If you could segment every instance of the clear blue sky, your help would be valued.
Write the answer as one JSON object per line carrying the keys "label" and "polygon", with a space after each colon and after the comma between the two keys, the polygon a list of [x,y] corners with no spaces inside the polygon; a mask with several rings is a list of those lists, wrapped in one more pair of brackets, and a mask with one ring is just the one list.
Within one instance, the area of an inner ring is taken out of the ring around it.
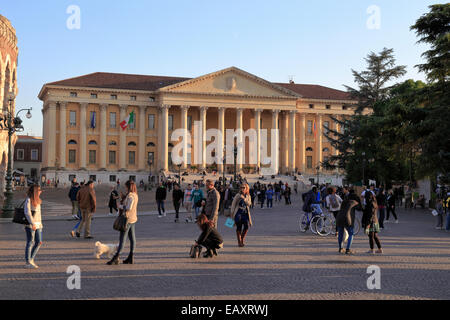
{"label": "clear blue sky", "polygon": [[[272,82],[287,82],[291,74],[296,83],[318,84],[342,90],[344,84],[353,86],[352,68],[359,71],[365,68],[364,58],[370,51],[379,52],[384,47],[393,48],[398,64],[407,65],[408,74],[401,80],[411,78],[422,81],[425,77],[413,67],[422,61],[421,54],[428,47],[416,44],[417,38],[409,29],[421,15],[429,11],[428,6],[437,2],[422,0],[387,0],[379,1],[371,0],[321,1],[187,0],[181,1],[123,0],[52,0],[16,0],[1,2],[0,13],[10,19],[17,32],[20,50],[18,76],[20,92],[16,104],[18,108],[33,106],[33,119],[23,121],[28,133],[42,136],[42,105],[37,96],[43,84],[98,71],[155,75],[194,77],[232,66],[238,67]],[[81,30],[69,30],[65,24],[70,15],[65,12],[70,5],[78,5],[81,11]],[[378,6],[381,14],[380,29],[369,29],[366,24],[371,15],[366,12],[371,5]]]}

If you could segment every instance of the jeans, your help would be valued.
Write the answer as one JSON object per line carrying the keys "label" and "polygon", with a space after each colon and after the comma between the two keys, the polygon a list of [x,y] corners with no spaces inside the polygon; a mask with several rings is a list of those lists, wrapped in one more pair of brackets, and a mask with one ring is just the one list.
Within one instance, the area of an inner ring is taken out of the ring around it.
{"label": "jeans", "polygon": [[385,208],[379,208],[379,224],[380,228],[384,228],[385,211]]}
{"label": "jeans", "polygon": [[[353,227],[345,227],[349,235],[347,242],[347,244],[346,249],[349,250],[351,246],[353,238]],[[339,227],[338,230],[338,237],[339,249],[341,249],[344,235],[344,227]]]}
{"label": "jeans", "polygon": [[164,202],[164,200],[157,200],[158,211],[159,215],[163,215],[162,214],[161,212],[165,213]]}
{"label": "jeans", "polygon": [[312,210],[314,208],[316,209],[315,212],[316,210],[315,214],[321,214],[323,213],[321,208],[320,204],[312,204],[310,205]]}
{"label": "jeans", "polygon": [[72,203],[72,214],[73,216],[77,215],[79,210],[79,206],[78,201],[74,200],[76,201],[71,201]]}
{"label": "jeans", "polygon": [[195,203],[194,206],[195,218],[197,219],[199,215],[201,208],[202,207],[195,206]]}
{"label": "jeans", "polygon": [[124,246],[126,241],[127,235],[130,241],[130,254],[133,254],[135,250],[136,245],[135,228],[135,223],[132,224],[128,224],[126,230],[121,232],[120,233],[120,239],[119,244],[116,255],[119,255],[123,249]]}
{"label": "jeans", "polygon": [[176,201],[178,202],[174,202],[174,206],[176,213],[176,219],[180,218],[179,217],[179,210],[181,205],[181,201]]}
{"label": "jeans", "polygon": [[450,231],[450,213],[448,213],[446,219],[446,230],[449,231]]}
{"label": "jeans", "polygon": [[273,199],[267,199],[267,206],[268,208],[272,208],[273,204]]}
{"label": "jeans", "polygon": [[79,208],[77,215],[79,219],[77,223],[72,230],[75,231],[77,230],[82,221],[82,216],[81,211]]}
{"label": "jeans", "polygon": [[[27,227],[25,228],[27,239],[25,251],[25,259],[27,263],[34,259],[39,249],[42,244],[42,229],[38,229],[34,231]],[[34,245],[32,249],[31,246],[33,245],[34,242]]]}

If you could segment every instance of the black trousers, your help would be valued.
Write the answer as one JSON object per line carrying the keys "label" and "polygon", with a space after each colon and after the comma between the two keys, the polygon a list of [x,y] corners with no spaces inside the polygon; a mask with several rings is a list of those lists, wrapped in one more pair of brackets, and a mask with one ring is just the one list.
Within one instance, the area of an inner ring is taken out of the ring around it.
{"label": "black trousers", "polygon": [[181,201],[177,201],[179,202],[174,202],[174,206],[176,213],[176,219],[180,218],[179,217],[179,211],[181,203]]}
{"label": "black trousers", "polygon": [[387,210],[386,217],[386,221],[389,220],[390,214],[392,211],[392,214],[396,221],[398,219],[395,211],[395,206],[391,207],[388,206],[386,209]]}

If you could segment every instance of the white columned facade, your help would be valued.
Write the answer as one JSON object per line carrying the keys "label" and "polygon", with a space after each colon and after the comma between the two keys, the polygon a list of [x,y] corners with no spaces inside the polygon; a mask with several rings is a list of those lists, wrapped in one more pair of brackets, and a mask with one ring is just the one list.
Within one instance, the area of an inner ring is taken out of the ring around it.
{"label": "white columned facade", "polygon": [[161,141],[162,145],[162,168],[164,172],[168,172],[168,145],[169,141],[168,130],[168,116],[169,110],[171,106],[169,105],[162,105],[161,113],[162,123],[162,137]]}
{"label": "white columned facade", "polygon": [[86,139],[86,115],[87,103],[81,103],[80,106],[80,139],[79,143],[80,149],[80,170],[86,170],[86,152],[87,148]]}
{"label": "white columned facade", "polygon": [[[188,111],[190,107],[191,106],[185,105],[181,107],[181,127],[184,131],[183,138],[183,142],[182,169],[187,169],[188,159],[187,155],[188,153],[188,133],[187,135],[188,129]],[[189,140],[189,144],[191,143]]]}
{"label": "white columned facade", "polygon": [[295,163],[296,155],[296,137],[295,139],[296,133],[296,111],[290,111],[289,117],[289,169],[290,173],[294,172],[296,167]]}
{"label": "white columned facade", "polygon": [[[119,131],[120,131],[119,136],[119,171],[126,171],[126,156],[127,152],[126,135],[126,131],[120,128]],[[127,115],[126,116],[127,109],[127,105],[121,105],[119,106],[120,110],[120,120],[118,121],[122,121],[126,119]]]}
{"label": "white columned facade", "polygon": [[206,107],[202,106],[201,108],[200,106],[200,111],[201,131],[201,143],[202,149],[201,168],[202,170],[206,169],[206,121],[207,111],[208,107]]}
{"label": "white columned facade", "polygon": [[60,150],[59,158],[60,168],[65,168],[66,166],[66,143],[67,145],[66,138],[66,107],[67,103],[65,102],[61,102],[59,103],[60,107],[60,121],[59,119],[60,125],[60,143],[59,152]]}
{"label": "white columned facade", "polygon": [[221,134],[221,137],[219,138],[218,145],[216,152],[217,154],[216,158],[218,163],[218,169],[220,173],[223,173],[224,168],[223,163],[223,159],[227,156],[224,154],[225,130],[225,108],[223,107],[219,107],[218,110],[218,128]]}
{"label": "white columned facade", "polygon": [[146,169],[146,157],[145,153],[146,147],[146,111],[147,107],[144,105],[140,105],[139,108],[139,131],[138,152],[138,170],[141,171],[145,171]]}
{"label": "white columned facade", "polygon": [[289,156],[290,152],[289,147],[289,137],[288,135],[289,131],[288,111],[284,111],[282,114],[280,124],[281,122],[280,134],[282,134],[282,138],[280,144],[281,144],[280,151],[280,159],[282,162],[282,172],[287,173],[289,170]]}
{"label": "white columned facade", "polygon": [[322,114],[316,114],[316,121],[317,125],[316,130],[316,148],[317,152],[316,153],[317,165],[321,165],[320,164],[323,160],[323,154],[322,150],[323,148],[322,129]]}
{"label": "white columned facade", "polygon": [[[54,168],[56,163],[55,164],[56,156],[56,134],[53,132],[49,134],[48,139],[49,145],[48,143],[49,157],[49,167]],[[50,102],[48,107],[49,117],[49,123],[50,127],[55,128],[56,128],[56,102]]]}
{"label": "white columned facade", "polygon": [[101,104],[100,107],[100,170],[102,171],[106,171],[107,164],[106,160],[107,156],[107,123],[107,104]]}
{"label": "white columned facade", "polygon": [[300,138],[301,142],[300,149],[300,155],[301,169],[301,173],[304,174],[306,170],[306,141],[305,137],[306,127],[306,116],[303,112],[300,115]]}
{"label": "white columned facade", "polygon": [[278,124],[279,114],[279,110],[273,110],[272,113],[272,129],[276,131],[273,133],[275,134],[271,135],[271,141],[272,141],[271,145],[272,146],[274,146],[274,150],[273,151],[271,147],[271,153],[273,158],[273,154],[275,151],[275,164],[274,162],[273,166],[275,169],[274,175],[279,173],[279,129]]}
{"label": "white columned facade", "polygon": [[257,138],[257,149],[256,162],[257,168],[261,169],[260,168],[261,162],[261,117],[262,109],[255,109],[255,127]]}
{"label": "white columned facade", "polygon": [[237,165],[236,167],[238,171],[241,171],[245,153],[245,147],[243,141],[243,110],[242,108],[238,108],[237,110],[236,108],[236,129],[238,130],[237,141],[238,152],[236,160],[237,161]]}

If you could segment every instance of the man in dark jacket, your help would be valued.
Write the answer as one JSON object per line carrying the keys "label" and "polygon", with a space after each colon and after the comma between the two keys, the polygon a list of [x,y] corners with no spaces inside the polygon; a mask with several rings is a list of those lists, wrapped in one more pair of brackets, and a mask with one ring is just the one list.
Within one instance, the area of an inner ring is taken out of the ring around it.
{"label": "man in dark jacket", "polygon": [[92,217],[96,210],[96,196],[94,188],[94,184],[93,181],[89,181],[83,188],[81,188],[77,194],[77,200],[78,200],[82,215],[82,221],[79,226],[77,232],[78,237],[82,230],[85,226],[85,239],[91,239],[93,238],[90,234],[91,223]]}
{"label": "man in dark jacket", "polygon": [[166,216],[164,205],[164,201],[166,200],[167,195],[167,191],[162,182],[160,182],[158,187],[156,190],[156,200],[158,208],[158,213],[159,213],[158,217],[160,218],[164,216]]}
{"label": "man in dark jacket", "polygon": [[338,231],[338,235],[339,253],[344,253],[344,249],[342,247],[345,229],[348,234],[347,246],[344,254],[355,254],[350,248],[352,243],[354,227],[356,216],[355,210],[362,211],[362,206],[359,197],[355,194],[354,190],[350,190],[348,196],[344,198],[344,200],[341,205],[341,208],[336,217],[336,224]]}
{"label": "man in dark jacket", "polygon": [[174,184],[174,188],[172,193],[172,197],[173,203],[175,209],[176,215],[175,221],[173,222],[177,223],[179,220],[179,210],[183,200],[184,196],[184,192],[181,190],[179,185],[178,184]]}
{"label": "man in dark jacket", "polygon": [[75,182],[72,186],[69,192],[68,197],[70,198],[72,205],[72,217],[75,219],[79,219],[79,207],[77,199],[77,194],[80,189],[79,184]]}

